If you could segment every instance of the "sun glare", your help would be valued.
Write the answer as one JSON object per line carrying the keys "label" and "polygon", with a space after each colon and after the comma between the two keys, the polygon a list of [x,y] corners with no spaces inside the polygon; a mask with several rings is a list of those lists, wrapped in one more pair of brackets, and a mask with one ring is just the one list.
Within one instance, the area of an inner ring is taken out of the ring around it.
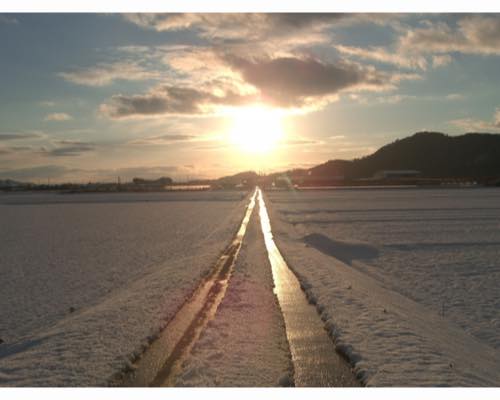
{"label": "sun glare", "polygon": [[283,135],[283,126],[282,122],[283,116],[280,111],[260,106],[252,106],[239,109],[231,112],[232,121],[232,125],[229,133],[231,142],[245,152],[258,153],[266,153],[273,150]]}

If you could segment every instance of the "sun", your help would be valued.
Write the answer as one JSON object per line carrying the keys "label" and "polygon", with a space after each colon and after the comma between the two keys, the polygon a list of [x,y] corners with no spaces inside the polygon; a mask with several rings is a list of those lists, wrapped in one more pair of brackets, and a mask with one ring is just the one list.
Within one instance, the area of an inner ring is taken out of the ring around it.
{"label": "sun", "polygon": [[267,153],[275,149],[279,141],[284,136],[283,127],[283,114],[278,110],[262,106],[253,106],[240,108],[232,111],[231,114],[232,123],[229,132],[229,138],[232,143],[243,151],[251,153]]}

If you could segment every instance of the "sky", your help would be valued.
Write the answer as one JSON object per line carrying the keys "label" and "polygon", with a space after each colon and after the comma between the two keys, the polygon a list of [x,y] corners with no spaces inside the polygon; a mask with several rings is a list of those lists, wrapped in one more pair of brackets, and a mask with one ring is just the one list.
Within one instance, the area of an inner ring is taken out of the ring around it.
{"label": "sky", "polygon": [[93,182],[169,176],[179,181],[200,178],[212,178],[248,170],[264,173],[316,165],[331,159],[350,159],[368,155],[383,145],[422,130],[440,131],[452,135],[474,132],[500,133],[500,14],[144,14],[0,14],[0,177],[35,182]]}

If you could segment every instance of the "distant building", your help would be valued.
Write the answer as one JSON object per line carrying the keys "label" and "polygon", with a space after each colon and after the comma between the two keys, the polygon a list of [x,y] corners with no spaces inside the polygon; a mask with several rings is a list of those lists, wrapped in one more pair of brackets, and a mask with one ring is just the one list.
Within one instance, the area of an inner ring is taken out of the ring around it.
{"label": "distant building", "polygon": [[419,176],[421,174],[420,171],[414,170],[382,170],[377,172],[376,172],[374,176],[375,179],[388,179],[409,178],[415,178]]}

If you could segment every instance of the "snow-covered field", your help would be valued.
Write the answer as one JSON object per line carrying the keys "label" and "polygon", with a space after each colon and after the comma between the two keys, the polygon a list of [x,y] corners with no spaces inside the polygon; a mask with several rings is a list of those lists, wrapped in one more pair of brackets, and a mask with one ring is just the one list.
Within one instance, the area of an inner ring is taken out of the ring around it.
{"label": "snow-covered field", "polygon": [[[500,386],[500,296],[497,288],[500,277],[500,190],[488,189],[447,190],[385,189],[265,192],[273,233],[283,257],[297,274],[311,301],[316,304],[340,351],[350,358],[359,377],[368,385],[383,386],[451,385],[456,386]],[[194,193],[94,194],[0,194],[0,358],[0,386],[83,386],[104,385],[146,347],[199,283],[239,228],[249,197],[246,192],[202,192]],[[290,359],[282,319],[272,288],[271,271],[258,225],[258,214],[254,211],[224,299],[186,363],[179,385],[285,385],[290,369]]]}
{"label": "snow-covered field", "polygon": [[427,385],[500,386],[500,299],[498,285],[500,278],[500,190],[490,189],[419,190],[415,189],[359,190],[270,192],[266,194],[275,240],[288,264],[298,275],[312,300],[316,302],[328,327],[337,339],[338,348],[349,355],[359,375],[368,385],[413,386]]}
{"label": "snow-covered field", "polygon": [[233,237],[241,222],[248,199],[246,192],[205,192],[199,193],[91,194],[62,195],[56,194],[0,194],[0,340],[0,385],[35,386],[63,385],[72,386],[103,385],[152,339],[195,287]]}

